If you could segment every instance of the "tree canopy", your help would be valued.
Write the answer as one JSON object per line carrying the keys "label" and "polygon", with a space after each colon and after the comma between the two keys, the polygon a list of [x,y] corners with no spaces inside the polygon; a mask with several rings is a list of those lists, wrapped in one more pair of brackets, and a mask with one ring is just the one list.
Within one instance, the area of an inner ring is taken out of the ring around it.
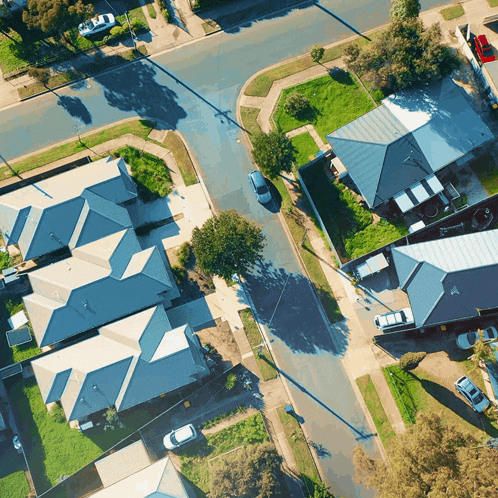
{"label": "tree canopy", "polygon": [[498,494],[498,452],[495,448],[483,447],[476,448],[479,444],[472,435],[462,433],[453,427],[447,427],[436,413],[420,413],[417,418],[417,422],[395,438],[391,446],[389,466],[382,460],[371,458],[359,445],[354,451],[354,461],[356,472],[356,479],[368,487],[378,489],[380,498],[442,498],[446,497],[459,498],[492,498]]}
{"label": "tree canopy", "polygon": [[278,488],[277,474],[279,470],[281,459],[272,443],[268,442],[253,447],[239,450],[231,455],[230,461],[220,461],[214,470],[210,471],[211,479],[211,498],[268,498],[273,497]]}
{"label": "tree canopy", "polygon": [[392,7],[390,11],[390,16],[392,20],[401,19],[405,19],[409,18],[418,17],[421,9],[420,2],[419,0],[392,0]]}
{"label": "tree canopy", "polygon": [[264,175],[270,178],[276,178],[282,171],[291,172],[294,161],[295,153],[294,148],[290,140],[281,131],[272,131],[268,134],[262,133],[257,135],[254,140],[253,158],[258,165]]}
{"label": "tree canopy", "polygon": [[394,91],[436,81],[451,74],[453,70],[460,66],[461,61],[451,48],[442,44],[442,36],[439,24],[435,24],[425,30],[422,22],[419,18],[415,17],[393,21],[381,35],[365,46],[361,48],[356,44],[349,45],[345,50],[347,67],[359,73],[372,82],[376,88],[385,87],[390,90]]}
{"label": "tree canopy", "polygon": [[324,55],[325,50],[322,46],[318,45],[315,45],[311,48],[310,55],[313,62],[320,63],[320,62]]}
{"label": "tree canopy", "polygon": [[253,265],[262,260],[262,251],[265,245],[265,237],[261,229],[241,216],[234,210],[220,212],[218,216],[214,216],[206,221],[201,228],[194,228],[191,242],[196,261],[200,268],[210,274],[217,275],[227,280],[235,273],[239,275],[245,274]]}
{"label": "tree canopy", "polygon": [[85,3],[81,0],[28,0],[28,10],[23,11],[23,21],[30,27],[39,27],[42,31],[49,32],[56,32],[61,34],[70,28],[75,27],[83,21],[90,18],[95,10],[92,4]]}

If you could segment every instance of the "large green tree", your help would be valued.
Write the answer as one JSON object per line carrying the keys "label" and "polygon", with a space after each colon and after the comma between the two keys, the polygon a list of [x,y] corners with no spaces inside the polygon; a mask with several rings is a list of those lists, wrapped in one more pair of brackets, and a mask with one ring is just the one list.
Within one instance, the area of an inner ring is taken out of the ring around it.
{"label": "large green tree", "polygon": [[210,274],[217,275],[227,280],[234,274],[241,275],[245,274],[253,265],[262,260],[262,251],[265,245],[265,237],[261,228],[241,217],[235,210],[221,211],[218,216],[214,216],[206,221],[201,228],[194,228],[191,241],[193,250],[197,263],[202,270]]}
{"label": "large green tree", "polygon": [[28,0],[28,10],[23,11],[23,21],[30,27],[37,27],[46,32],[54,32],[61,35],[71,27],[75,27],[83,21],[90,18],[94,12],[94,8],[92,4],[86,3],[81,0]]}
{"label": "large green tree", "polygon": [[281,459],[272,443],[268,442],[250,448],[242,449],[232,454],[228,461],[219,461],[216,467],[210,471],[211,487],[210,498],[271,498],[278,491],[278,475]]}
{"label": "large green tree", "polygon": [[436,81],[451,74],[453,70],[460,66],[461,61],[451,48],[442,44],[442,36],[439,24],[435,24],[426,30],[421,20],[417,17],[393,21],[386,29],[383,34],[370,43],[361,47],[355,43],[350,45],[345,49],[347,67],[361,74],[378,88],[384,87],[392,91],[398,90]]}
{"label": "large green tree", "polygon": [[392,0],[392,7],[390,11],[390,16],[392,20],[403,19],[418,17],[421,9],[420,2],[419,0]]}
{"label": "large green tree", "polygon": [[354,451],[354,462],[357,480],[370,488],[377,489],[380,498],[448,498],[492,498],[498,496],[498,450],[480,446],[473,436],[461,432],[452,427],[447,427],[436,413],[422,413],[418,415],[416,424],[407,428],[406,432],[397,436],[391,444],[389,463],[368,456],[362,447],[357,447]]}
{"label": "large green tree", "polygon": [[253,157],[263,174],[271,178],[275,178],[283,171],[290,172],[294,163],[295,153],[294,148],[290,140],[281,131],[271,131],[269,134],[261,133],[255,137],[253,145]]}

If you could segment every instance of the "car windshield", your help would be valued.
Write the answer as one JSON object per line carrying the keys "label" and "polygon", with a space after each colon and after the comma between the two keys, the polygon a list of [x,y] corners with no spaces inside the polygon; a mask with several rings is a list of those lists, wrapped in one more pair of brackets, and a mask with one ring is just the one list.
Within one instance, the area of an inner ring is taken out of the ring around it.
{"label": "car windshield", "polygon": [[263,194],[267,192],[267,188],[264,186],[258,186],[256,189],[257,193],[261,195],[262,194]]}
{"label": "car windshield", "polygon": [[474,387],[472,387],[469,389],[469,393],[471,397],[474,397],[476,395],[477,391]]}
{"label": "car windshield", "polygon": [[107,15],[103,15],[103,19],[105,23],[109,23],[110,21]]}
{"label": "car windshield", "polygon": [[471,332],[467,333],[467,339],[469,344],[472,345],[476,342],[476,336],[475,332]]}
{"label": "car windshield", "polygon": [[475,404],[478,404],[482,402],[484,398],[484,396],[483,394],[479,392],[475,397],[473,400],[474,405]]}
{"label": "car windshield", "polygon": [[171,433],[170,438],[172,444],[176,446],[178,445],[178,442],[175,436],[175,432]]}

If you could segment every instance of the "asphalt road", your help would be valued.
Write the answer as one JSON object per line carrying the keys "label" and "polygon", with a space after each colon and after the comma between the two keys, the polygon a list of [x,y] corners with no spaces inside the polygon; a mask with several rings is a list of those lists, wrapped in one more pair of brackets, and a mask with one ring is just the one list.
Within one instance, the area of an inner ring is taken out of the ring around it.
{"label": "asphalt road", "polygon": [[[7,160],[73,136],[131,116],[138,116],[159,121],[183,134],[196,155],[210,196],[218,209],[235,209],[263,226],[267,237],[264,265],[248,278],[248,284],[260,318],[269,326],[272,345],[284,375],[288,378],[296,404],[296,409],[314,443],[324,448],[321,463],[334,493],[346,496],[368,497],[373,494],[354,483],[351,450],[360,439],[374,455],[376,451],[364,417],[340,361],[347,344],[347,332],[335,327],[330,333],[322,318],[308,283],[301,272],[273,208],[269,210],[256,203],[247,181],[247,174],[253,167],[250,156],[241,142],[241,130],[235,119],[236,99],[243,84],[255,72],[288,57],[302,53],[316,43],[328,43],[352,35],[352,30],[337,18],[362,31],[385,23],[388,19],[389,0],[337,1],[322,1],[325,10],[314,5],[213,36],[137,63],[104,74],[53,93],[42,96],[0,112],[0,154]],[[436,2],[422,1],[423,8],[434,6]]]}

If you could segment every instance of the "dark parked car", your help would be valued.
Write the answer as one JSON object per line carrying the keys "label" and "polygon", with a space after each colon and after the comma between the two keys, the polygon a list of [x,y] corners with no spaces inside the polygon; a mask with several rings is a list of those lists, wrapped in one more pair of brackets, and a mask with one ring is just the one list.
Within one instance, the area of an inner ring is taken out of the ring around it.
{"label": "dark parked car", "polygon": [[248,176],[250,185],[257,199],[261,204],[265,204],[271,201],[271,194],[266,183],[266,181],[262,174],[259,171],[255,170],[250,172]]}

